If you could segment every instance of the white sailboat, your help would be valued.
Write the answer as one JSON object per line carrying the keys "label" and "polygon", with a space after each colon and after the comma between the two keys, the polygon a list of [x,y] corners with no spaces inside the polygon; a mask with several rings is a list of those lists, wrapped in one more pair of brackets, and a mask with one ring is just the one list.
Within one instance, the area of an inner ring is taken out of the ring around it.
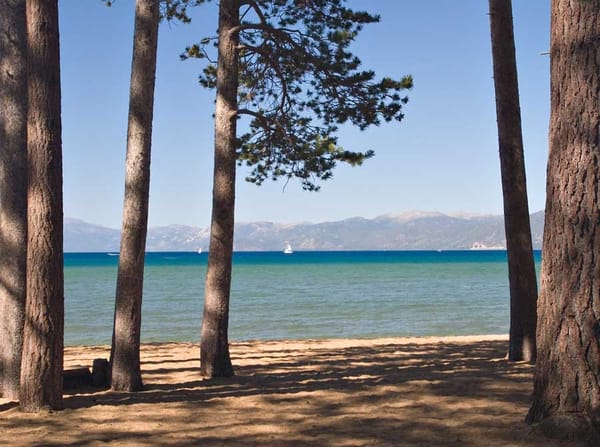
{"label": "white sailboat", "polygon": [[285,243],[285,247],[283,251],[284,254],[292,254],[293,252],[292,248],[289,242],[287,240]]}

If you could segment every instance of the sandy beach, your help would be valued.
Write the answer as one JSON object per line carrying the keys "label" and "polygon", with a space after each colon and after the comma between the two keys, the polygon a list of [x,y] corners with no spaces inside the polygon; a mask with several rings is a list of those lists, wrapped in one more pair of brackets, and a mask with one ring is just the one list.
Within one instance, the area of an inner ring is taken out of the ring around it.
{"label": "sandy beach", "polygon": [[[547,439],[538,428],[524,424],[532,387],[532,366],[524,363],[510,363],[505,360],[507,338],[503,336],[479,336],[475,337],[411,338],[393,338],[366,340],[265,341],[232,343],[231,352],[237,376],[229,379],[203,380],[198,375],[198,345],[187,343],[147,344],[142,347],[142,367],[146,389],[139,393],[118,393],[90,388],[67,391],[63,411],[40,414],[20,414],[15,403],[0,399],[0,445],[37,446],[331,446],[532,446],[547,447],[580,445],[572,442]],[[67,347],[65,354],[65,368],[91,366],[93,358],[108,357],[108,346],[100,347]]]}

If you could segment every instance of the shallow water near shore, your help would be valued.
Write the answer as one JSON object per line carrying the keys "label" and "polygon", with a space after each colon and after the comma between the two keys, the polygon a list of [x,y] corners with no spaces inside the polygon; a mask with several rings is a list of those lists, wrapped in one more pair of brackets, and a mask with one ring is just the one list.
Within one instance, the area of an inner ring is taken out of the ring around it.
{"label": "shallow water near shore", "polygon": [[[466,251],[388,251],[298,252],[288,255],[278,252],[238,252],[234,254],[229,331],[231,340],[362,338],[436,335],[507,334],[509,325],[509,294],[505,251],[470,250]],[[146,254],[142,326],[142,342],[175,341],[198,341],[200,332],[207,253],[154,252]],[[111,343],[118,255],[111,253],[65,253],[65,344],[70,345],[94,345]],[[538,271],[541,257],[539,251],[534,254]]]}

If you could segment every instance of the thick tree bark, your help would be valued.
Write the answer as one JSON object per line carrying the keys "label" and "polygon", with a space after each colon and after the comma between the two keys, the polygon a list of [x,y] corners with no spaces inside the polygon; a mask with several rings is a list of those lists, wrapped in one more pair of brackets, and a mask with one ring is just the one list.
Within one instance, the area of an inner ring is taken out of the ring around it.
{"label": "thick tree bark", "polygon": [[159,2],[155,0],[136,0],[135,16],[134,44],[131,76],[125,184],[124,206],[117,282],[113,339],[111,353],[111,385],[113,390],[126,391],[138,391],[143,387],[140,366],[140,341],[144,264],[148,214],[152,125],[159,18]]}
{"label": "thick tree bark", "polygon": [[0,83],[0,343],[0,395],[7,399],[18,400],[19,396],[20,365],[22,352],[26,286],[27,230],[27,64],[26,17],[25,0],[0,0]]}
{"label": "thick tree bark", "polygon": [[551,12],[551,102],[550,147],[548,167],[541,287],[538,309],[538,355],[534,381],[533,403],[527,418],[528,422],[536,422],[548,417],[567,414],[590,418],[596,427],[600,427],[600,260],[600,194],[600,1],[553,0]]}
{"label": "thick tree bark", "polygon": [[500,161],[504,206],[504,215],[508,262],[510,299],[510,318],[509,361],[534,361],[536,356],[536,324],[537,282],[533,254],[525,171],[514,37],[511,0],[489,0],[491,33],[493,59]]}
{"label": "thick tree bark", "polygon": [[62,154],[61,143],[61,105],[58,12],[57,0],[27,0],[27,24],[29,73],[28,142],[29,181],[28,200],[27,292],[23,350],[21,369],[20,408],[25,411],[38,411],[44,408],[60,408],[62,404],[63,335],[64,317],[63,256]]}
{"label": "thick tree bark", "polygon": [[205,301],[202,326],[200,359],[202,375],[206,377],[227,377],[234,374],[229,352],[228,339],[228,319],[231,281],[234,223],[236,162],[236,125],[238,74],[238,35],[231,30],[239,24],[240,0],[222,0],[220,4],[219,21],[219,38],[217,80],[217,94],[215,120],[215,150],[213,196],[211,230],[208,265],[205,289]]}

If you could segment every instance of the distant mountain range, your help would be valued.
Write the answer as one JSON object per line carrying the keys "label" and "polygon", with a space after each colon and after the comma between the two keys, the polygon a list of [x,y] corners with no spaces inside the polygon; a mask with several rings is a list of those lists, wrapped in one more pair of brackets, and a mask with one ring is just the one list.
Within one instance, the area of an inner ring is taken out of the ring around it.
{"label": "distant mountain range", "polygon": [[[503,216],[495,215],[450,215],[434,212],[415,211],[396,215],[389,214],[370,219],[358,217],[333,222],[315,223],[283,224],[268,222],[240,223],[236,225],[234,247],[235,251],[274,251],[283,250],[285,241],[289,241],[294,250],[389,250],[466,249],[505,248],[506,244],[504,233]],[[68,252],[107,252],[119,250],[120,231],[74,219],[66,218],[64,229],[64,249]],[[179,225],[170,225],[148,229],[147,251],[187,251],[208,250],[210,229]],[[541,249],[544,213],[540,211],[530,215],[534,248]]]}

